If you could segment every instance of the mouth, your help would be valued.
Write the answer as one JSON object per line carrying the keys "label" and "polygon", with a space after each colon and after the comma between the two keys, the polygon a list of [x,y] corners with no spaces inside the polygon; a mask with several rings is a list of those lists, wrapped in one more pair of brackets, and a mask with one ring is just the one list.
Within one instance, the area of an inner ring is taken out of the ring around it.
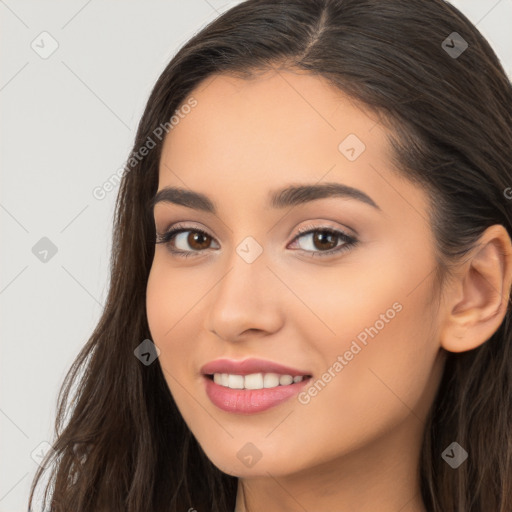
{"label": "mouth", "polygon": [[206,395],[217,408],[225,412],[244,415],[259,413],[278,406],[295,396],[305,387],[312,378],[310,374],[293,376],[288,374],[266,373],[254,373],[246,375],[242,375],[223,373],[203,374]]}
{"label": "mouth", "polygon": [[297,394],[312,379],[312,374],[306,371],[282,365],[283,364],[261,359],[250,358],[243,360],[219,359],[208,363],[200,369],[204,382],[206,395],[216,407],[226,412],[242,414],[250,414],[264,411],[270,408],[277,406]]}

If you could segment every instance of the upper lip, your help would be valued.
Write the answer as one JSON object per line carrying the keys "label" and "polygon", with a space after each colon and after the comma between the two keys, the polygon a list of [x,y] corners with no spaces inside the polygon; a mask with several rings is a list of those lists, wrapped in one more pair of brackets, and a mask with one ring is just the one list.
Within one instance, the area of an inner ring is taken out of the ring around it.
{"label": "upper lip", "polygon": [[241,375],[247,375],[257,373],[275,373],[284,375],[299,376],[311,375],[309,372],[285,366],[271,361],[254,358],[249,358],[242,360],[218,359],[210,362],[202,366],[201,373],[207,375],[211,375],[217,373],[221,373]]}

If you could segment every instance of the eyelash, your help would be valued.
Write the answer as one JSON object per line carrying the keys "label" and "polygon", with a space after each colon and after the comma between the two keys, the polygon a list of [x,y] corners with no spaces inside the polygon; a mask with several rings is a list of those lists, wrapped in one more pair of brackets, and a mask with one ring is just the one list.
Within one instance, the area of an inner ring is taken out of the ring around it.
{"label": "eyelash", "polygon": [[[292,241],[293,242],[302,237],[308,234],[319,232],[326,233],[336,236],[345,243],[341,246],[325,251],[303,251],[311,254],[311,257],[318,256],[322,257],[327,256],[331,256],[335,254],[341,254],[357,244],[358,240],[342,231],[328,227],[316,226],[310,225],[298,229],[298,232]],[[188,231],[200,234],[213,239],[206,231],[192,226],[179,225],[163,234],[157,234],[156,244],[165,244],[173,255],[185,258],[204,251],[186,251],[173,249],[170,243],[177,234]]]}

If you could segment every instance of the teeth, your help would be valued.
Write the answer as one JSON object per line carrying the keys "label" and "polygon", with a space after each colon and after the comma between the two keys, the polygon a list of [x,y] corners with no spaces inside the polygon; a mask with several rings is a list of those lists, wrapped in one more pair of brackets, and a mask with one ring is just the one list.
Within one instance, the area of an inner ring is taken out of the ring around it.
{"label": "teeth", "polygon": [[240,376],[242,380],[244,389],[262,389],[264,386],[263,374],[258,373],[256,374],[251,374],[244,377]]}
{"label": "teeth", "polygon": [[243,389],[244,387],[244,377],[240,375],[229,374],[228,377],[228,387],[232,389]]}
{"label": "teeth", "polygon": [[281,377],[280,375],[279,381],[280,385],[290,385],[292,382],[293,384],[293,377],[289,375],[282,375]]}
{"label": "teeth", "polygon": [[280,384],[279,380],[279,375],[275,373],[269,373],[264,375],[263,383],[263,387],[265,388],[269,388],[276,387]]}
{"label": "teeth", "polygon": [[304,376],[281,375],[274,373],[255,373],[244,376],[240,375],[222,373],[224,374],[215,373],[212,378],[216,384],[233,389],[248,389],[252,390],[268,388],[273,388],[279,386],[289,385],[293,383],[300,382],[304,379]]}

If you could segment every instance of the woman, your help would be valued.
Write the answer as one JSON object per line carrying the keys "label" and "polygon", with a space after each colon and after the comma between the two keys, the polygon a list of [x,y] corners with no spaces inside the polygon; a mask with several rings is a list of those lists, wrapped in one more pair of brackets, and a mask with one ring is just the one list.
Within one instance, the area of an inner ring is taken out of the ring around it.
{"label": "woman", "polygon": [[[104,315],[68,374],[59,402],[50,510],[161,511],[341,511],[512,511],[512,339],[509,301],[512,278],[512,194],[512,88],[497,57],[477,29],[455,8],[441,0],[250,0],[232,8],[198,33],[178,52],[157,81],[144,112],[122,182],[116,208],[110,291]],[[71,386],[78,381],[79,393],[69,402]]]}

